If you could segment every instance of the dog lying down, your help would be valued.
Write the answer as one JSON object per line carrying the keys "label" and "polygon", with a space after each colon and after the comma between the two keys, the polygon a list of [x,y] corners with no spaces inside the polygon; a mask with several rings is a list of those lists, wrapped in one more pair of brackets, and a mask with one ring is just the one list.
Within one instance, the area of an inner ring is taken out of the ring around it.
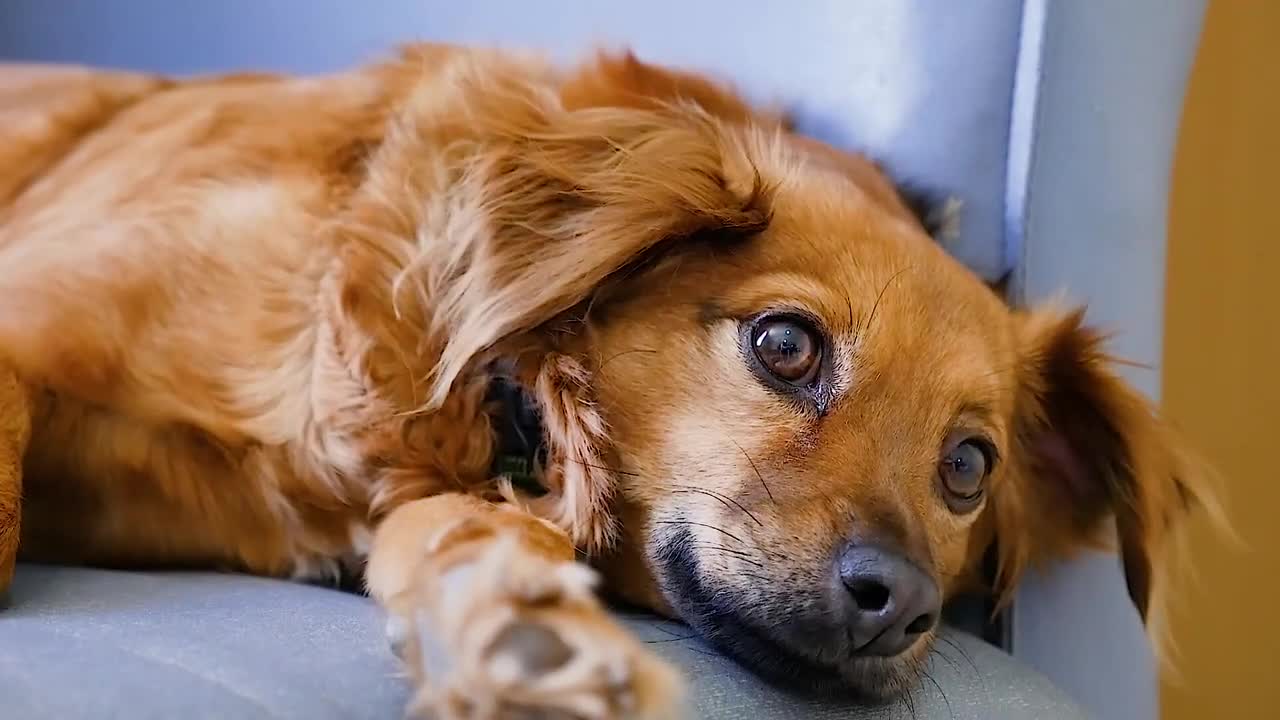
{"label": "dog lying down", "polygon": [[1203,471],[1143,398],[1114,375],[1096,332],[1071,308],[1014,309],[941,249],[874,163],[794,134],[786,122],[705,78],[607,54],[566,70],[518,54],[418,45],[385,62],[326,77],[236,76],[182,80],[64,68],[9,66],[0,74],[0,357],[19,378],[31,439],[25,444],[19,556],[33,560],[123,566],[204,566],[310,580],[361,571],[417,692],[414,709],[447,717],[671,718],[680,701],[678,677],[612,621],[594,595],[597,572],[607,593],[684,621],[732,656],[778,683],[888,698],[910,686],[928,652],[944,600],[980,582],[980,558],[994,546],[1000,563],[993,592],[1002,598],[1031,565],[1116,538],[1137,611],[1154,612],[1171,538],[1181,516],[1204,501]]}

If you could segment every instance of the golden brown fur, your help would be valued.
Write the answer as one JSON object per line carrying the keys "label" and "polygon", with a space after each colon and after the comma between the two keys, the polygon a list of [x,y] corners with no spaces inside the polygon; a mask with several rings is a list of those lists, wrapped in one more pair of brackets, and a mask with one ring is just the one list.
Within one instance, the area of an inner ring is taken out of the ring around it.
{"label": "golden brown fur", "polygon": [[[570,702],[609,718],[627,706],[661,717],[673,691],[667,672],[608,622],[567,566],[574,545],[593,556],[614,592],[683,618],[739,656],[760,654],[759,630],[798,663],[875,694],[900,688],[928,643],[895,660],[823,661],[786,633],[819,622],[833,547],[869,536],[898,547],[952,595],[973,579],[979,556],[999,537],[1002,593],[1032,564],[1102,539],[1114,512],[1133,597],[1143,612],[1174,519],[1198,502],[1200,475],[1144,400],[1110,373],[1096,337],[1073,312],[1014,310],[931,242],[882,173],[869,161],[794,135],[784,121],[702,78],[607,56],[565,73],[530,57],[423,45],[385,63],[319,79],[246,76],[179,81],[74,70],[7,68],[0,72],[0,354],[33,397],[20,551],[28,559],[119,565],[204,565],[301,578],[329,575],[367,560],[370,590],[404,626],[424,612],[461,635],[446,643],[455,663],[447,683],[414,659],[418,634],[399,628],[423,701],[466,718],[512,706]],[[497,693],[482,638],[506,637],[485,618],[533,616],[573,648],[581,662],[625,663],[633,679],[567,694],[528,684]],[[738,333],[746,319],[773,308],[804,312],[828,337],[829,375],[821,408],[780,398],[745,363]],[[541,408],[550,454],[543,497],[526,497],[490,477],[494,441],[485,391],[499,367],[519,381]],[[989,436],[1000,456],[979,509],[957,514],[938,498],[938,447],[960,428]],[[462,615],[437,586],[468,595],[489,615]],[[6,501],[0,467],[0,541]]]}
{"label": "golden brown fur", "polygon": [[30,431],[30,417],[26,390],[15,375],[6,368],[0,368],[0,407],[5,410],[0,416],[0,593],[11,583],[15,567],[17,546],[20,535],[20,508],[22,489],[21,465]]}

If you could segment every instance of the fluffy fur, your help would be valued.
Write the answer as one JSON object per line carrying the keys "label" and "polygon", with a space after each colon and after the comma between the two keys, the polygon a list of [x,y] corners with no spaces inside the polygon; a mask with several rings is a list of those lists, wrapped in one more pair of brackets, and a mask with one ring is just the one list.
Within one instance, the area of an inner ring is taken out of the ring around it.
{"label": "fluffy fur", "polygon": [[[885,695],[905,687],[929,642],[897,658],[859,658],[832,612],[831,554],[848,540],[891,542],[952,595],[975,581],[979,558],[998,539],[1001,593],[1033,564],[1103,540],[1114,516],[1132,596],[1143,614],[1153,604],[1168,538],[1181,515],[1203,502],[1203,473],[1144,399],[1113,375],[1099,338],[1074,311],[1013,309],[939,248],[875,164],[794,134],[785,120],[700,77],[607,55],[566,71],[522,55],[420,45],[387,62],[323,78],[240,76],[181,81],[65,68],[4,68],[0,83],[0,356],[21,381],[22,395],[0,394],[5,412],[33,426],[30,442],[9,430],[26,475],[20,554],[30,559],[97,564],[207,566],[310,579],[368,565],[369,589],[387,608],[425,706],[455,717],[485,717],[534,706],[598,717],[663,715],[676,695],[669,673],[611,625],[570,565],[575,547],[593,560],[613,593],[682,618],[737,657],[776,678]],[[770,309],[804,313],[825,337],[821,397],[783,396],[754,374],[739,338],[745,322]],[[485,389],[499,372],[519,382],[542,411],[549,451],[544,495],[529,498],[490,477],[494,441]],[[979,507],[960,514],[943,503],[936,476],[941,444],[961,429],[989,436],[1001,456]],[[445,632],[444,666],[423,655],[423,624]],[[0,544],[9,502],[0,466]],[[547,648],[569,669],[547,675]]]}

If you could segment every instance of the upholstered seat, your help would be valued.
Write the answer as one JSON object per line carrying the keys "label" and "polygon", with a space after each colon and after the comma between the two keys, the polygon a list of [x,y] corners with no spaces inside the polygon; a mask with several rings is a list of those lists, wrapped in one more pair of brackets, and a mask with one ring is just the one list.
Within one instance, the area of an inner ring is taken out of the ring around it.
{"label": "upholstered seat", "polygon": [[[0,59],[62,61],[182,74],[247,69],[325,72],[384,53],[397,43],[417,39],[541,47],[567,58],[597,46],[631,46],[644,58],[713,71],[762,100],[781,102],[795,111],[803,130],[879,158],[901,179],[959,197],[965,207],[960,229],[947,248],[989,280],[1012,274],[1011,298],[1023,302],[1065,289],[1090,305],[1091,319],[1118,332],[1115,349],[1127,358],[1159,366],[1167,179],[1187,69],[1195,48],[1204,0],[1132,0],[1088,3],[1041,0],[806,0],[649,0],[635,3],[507,0],[425,3],[420,0],[269,2],[238,0],[199,3],[6,0],[0,4]],[[20,566],[10,609],[0,613],[0,718],[205,717],[398,717],[404,697],[368,601],[328,590],[230,576],[135,574]],[[1027,666],[1036,668],[1096,717],[1124,719],[1155,717],[1154,671],[1138,619],[1128,604],[1115,557],[1101,554],[1033,577],[1020,591],[1000,642],[1013,656],[963,633],[949,635],[914,701],[915,717],[995,718],[1072,716],[1060,693]],[[663,624],[634,620],[659,649],[687,668],[701,718],[823,718],[908,716],[905,705],[893,710],[809,705],[772,689]],[[1130,380],[1154,395],[1159,375],[1135,371]]]}
{"label": "upholstered seat", "polygon": [[[126,718],[130,720],[328,718],[400,718],[409,694],[384,639],[378,609],[365,597],[330,589],[236,575],[120,572],[21,565],[8,605],[0,614],[0,718],[19,720]],[[970,718],[1022,720],[1084,717],[1049,681],[997,649],[963,633],[950,632],[930,664],[928,680],[911,697],[917,718]],[[848,703],[808,701],[772,689],[695,638],[682,625],[629,615],[625,621],[658,652],[683,668],[692,685],[693,718],[840,719],[910,717],[906,702],[884,708],[857,708]]]}

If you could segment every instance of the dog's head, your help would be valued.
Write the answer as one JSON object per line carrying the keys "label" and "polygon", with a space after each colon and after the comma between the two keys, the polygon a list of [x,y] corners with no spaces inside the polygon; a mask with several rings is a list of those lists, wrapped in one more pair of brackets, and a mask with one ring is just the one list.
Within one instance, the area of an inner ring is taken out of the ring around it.
{"label": "dog's head", "polygon": [[622,60],[596,64],[554,98],[530,95],[471,121],[489,123],[481,191],[491,230],[454,275],[464,281],[439,316],[452,333],[436,382],[443,389],[476,357],[513,358],[543,410],[551,449],[550,495],[532,503],[598,554],[613,591],[682,618],[736,657],[771,676],[808,684],[852,687],[872,695],[890,694],[909,679],[927,651],[945,600],[965,587],[993,542],[1001,558],[997,591],[1007,591],[1030,564],[1096,541],[1114,516],[1130,590],[1139,612],[1146,613],[1168,534],[1177,517],[1197,503],[1197,470],[1146,401],[1114,374],[1099,339],[1075,310],[1013,310],[982,281],[941,250],[874,164],[803,138],[703,81]]}

